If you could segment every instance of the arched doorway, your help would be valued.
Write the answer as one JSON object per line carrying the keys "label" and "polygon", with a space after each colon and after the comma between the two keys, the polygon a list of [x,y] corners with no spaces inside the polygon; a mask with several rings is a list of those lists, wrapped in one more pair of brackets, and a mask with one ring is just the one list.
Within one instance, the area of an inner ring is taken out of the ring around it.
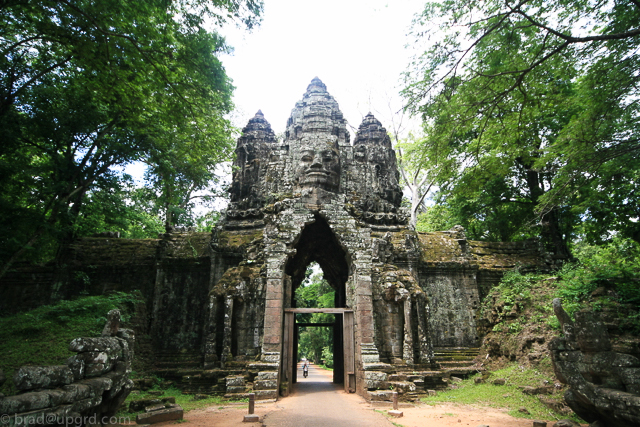
{"label": "arched doorway", "polygon": [[[296,315],[306,313],[330,313],[334,315],[333,330],[333,358],[334,364],[333,383],[345,383],[345,389],[356,391],[352,380],[354,367],[353,311],[347,306],[346,295],[346,283],[349,276],[349,268],[348,255],[339,243],[326,220],[317,214],[313,223],[305,226],[294,245],[295,255],[288,260],[285,269],[284,320],[281,380],[287,384],[283,394],[287,394],[292,384],[296,381],[297,341]],[[326,280],[334,291],[334,307],[308,307],[298,308],[295,296],[296,290],[303,282],[308,266],[313,262],[318,263]]]}

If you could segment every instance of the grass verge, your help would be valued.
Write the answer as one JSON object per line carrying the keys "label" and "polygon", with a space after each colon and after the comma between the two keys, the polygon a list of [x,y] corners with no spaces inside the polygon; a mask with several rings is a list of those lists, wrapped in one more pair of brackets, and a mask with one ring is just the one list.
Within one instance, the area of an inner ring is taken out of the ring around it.
{"label": "grass verge", "polygon": [[[552,378],[540,372],[522,367],[516,364],[510,364],[506,368],[495,371],[482,383],[476,385],[475,380],[480,374],[454,384],[457,388],[441,392],[434,396],[426,397],[420,400],[426,404],[447,403],[453,403],[483,406],[506,410],[510,416],[533,419],[571,419],[578,422],[583,422],[574,414],[563,413],[552,410],[541,402],[537,396],[522,393],[522,387],[536,385],[543,385],[545,381],[552,385]],[[551,395],[546,395],[545,399],[562,400],[562,392],[555,392]],[[498,378],[506,378],[506,385],[494,385],[492,381]],[[519,412],[519,408],[526,408],[528,413]]]}

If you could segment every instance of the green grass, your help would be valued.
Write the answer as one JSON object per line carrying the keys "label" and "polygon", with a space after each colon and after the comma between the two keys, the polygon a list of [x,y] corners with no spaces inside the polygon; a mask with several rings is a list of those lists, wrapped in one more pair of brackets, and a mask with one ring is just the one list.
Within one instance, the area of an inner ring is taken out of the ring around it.
{"label": "green grass", "polygon": [[[163,390],[157,385],[149,391],[131,392],[118,412],[118,416],[131,417],[133,420],[137,414],[143,412],[129,413],[128,410],[130,402],[145,399],[161,399],[167,397],[175,397],[176,404],[181,406],[185,413],[192,410],[203,409],[208,407],[215,406],[219,409],[223,409],[225,404],[229,404],[229,400],[225,400],[220,396],[211,396],[205,399],[195,400],[193,394],[185,394],[174,386]],[[247,405],[233,405],[237,408],[243,408],[248,406],[247,399],[233,401],[247,403]],[[162,390],[164,392],[159,396],[148,392]]]}
{"label": "green grass", "polygon": [[[423,397],[422,402],[432,405],[439,403],[453,403],[484,406],[507,410],[508,414],[515,417],[535,419],[564,419],[569,418],[579,421],[577,417],[554,412],[540,402],[536,396],[524,394],[519,387],[542,385],[545,380],[553,384],[552,379],[541,372],[521,367],[515,363],[505,368],[494,372],[482,384],[475,384],[473,380],[481,374],[455,384],[458,388],[440,392],[435,396]],[[507,380],[505,385],[500,386],[490,383],[497,378],[503,378]],[[522,407],[526,407],[530,414],[524,414],[517,410]],[[547,396],[556,399],[561,399],[561,394]]]}
{"label": "green grass", "polygon": [[123,323],[127,321],[137,301],[136,297],[122,293],[116,293],[106,296],[83,297],[72,301],[62,301],[54,305],[40,307],[31,311],[6,317],[0,318],[0,367],[4,372],[8,379],[0,391],[6,395],[16,394],[16,390],[11,379],[15,370],[24,365],[32,365],[41,366],[66,364],[67,358],[75,354],[68,350],[69,343],[75,338],[99,336],[106,322],[106,315],[112,309],[117,308],[121,310]]}

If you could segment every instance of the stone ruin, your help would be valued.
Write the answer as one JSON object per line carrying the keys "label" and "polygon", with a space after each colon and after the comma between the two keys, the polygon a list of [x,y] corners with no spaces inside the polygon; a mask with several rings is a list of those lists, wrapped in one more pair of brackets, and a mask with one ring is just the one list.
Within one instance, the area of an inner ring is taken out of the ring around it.
{"label": "stone ruin", "polygon": [[[548,261],[536,242],[498,243],[469,241],[460,227],[436,233],[418,233],[407,225],[395,154],[386,130],[372,114],[366,114],[351,143],[346,120],[324,84],[315,77],[290,115],[283,142],[278,140],[261,111],[249,121],[237,143],[229,203],[224,216],[212,233],[173,229],[155,239],[132,240],[105,235],[82,239],[68,246],[66,270],[47,266],[25,266],[6,276],[0,291],[0,308],[7,313],[83,293],[98,294],[111,291],[140,291],[145,304],[136,329],[139,343],[153,363],[155,373],[192,392],[223,394],[230,397],[255,392],[258,399],[274,399],[287,394],[296,378],[297,343],[294,294],[311,262],[317,262],[335,292],[334,353],[334,381],[370,399],[390,399],[390,387],[399,392],[402,399],[412,400],[432,389],[445,387],[451,371],[463,376],[481,344],[476,327],[476,309],[490,288],[498,283],[504,272],[518,266],[523,271],[545,269]],[[8,301],[29,301],[18,307]]]}
{"label": "stone ruin", "polygon": [[557,378],[569,387],[564,395],[567,405],[579,416],[586,421],[604,427],[631,427],[640,425],[640,349],[638,340],[620,339],[619,320],[617,313],[598,313],[586,310],[575,313],[574,322],[563,309],[559,299],[554,299],[553,304],[554,311],[562,327],[563,335],[552,340],[549,344],[554,370]]}
{"label": "stone ruin", "polygon": [[[3,426],[12,427],[47,425],[98,425],[115,424],[114,415],[133,387],[133,381],[129,378],[133,357],[134,333],[131,329],[119,329],[120,313],[113,309],[109,314],[109,320],[100,338],[76,338],[69,344],[69,350],[78,353],[69,358],[66,365],[50,366],[24,366],[16,370],[13,376],[13,382],[19,393],[12,396],[0,396],[0,412]],[[0,370],[0,385],[6,380]]]}

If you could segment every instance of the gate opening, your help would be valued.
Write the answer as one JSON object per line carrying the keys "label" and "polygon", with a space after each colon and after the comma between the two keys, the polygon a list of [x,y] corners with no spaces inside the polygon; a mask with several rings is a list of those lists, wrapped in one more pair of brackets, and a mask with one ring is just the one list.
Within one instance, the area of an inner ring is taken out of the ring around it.
{"label": "gate opening", "polygon": [[[301,359],[300,344],[307,357],[307,353],[317,361],[331,361],[333,365],[333,382],[340,384],[347,383],[345,388],[350,389],[351,381],[345,375],[353,375],[353,313],[346,305],[346,282],[349,276],[349,266],[346,253],[337,240],[325,219],[317,214],[314,222],[303,229],[294,247],[297,253],[286,263],[285,272],[288,278],[285,288],[285,320],[283,342],[282,379],[291,385],[297,381],[297,362]],[[307,342],[315,338],[319,341],[314,346]],[[351,319],[346,325],[344,319]],[[351,365],[345,369],[346,363]]]}

